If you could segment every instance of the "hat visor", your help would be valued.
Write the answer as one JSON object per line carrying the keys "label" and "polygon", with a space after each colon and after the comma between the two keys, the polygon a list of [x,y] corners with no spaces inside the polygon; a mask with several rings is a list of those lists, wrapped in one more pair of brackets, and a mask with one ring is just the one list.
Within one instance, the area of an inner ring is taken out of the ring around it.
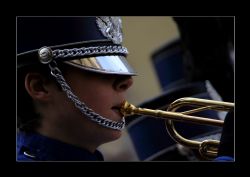
{"label": "hat visor", "polygon": [[82,69],[94,72],[106,74],[110,74],[127,75],[137,75],[133,68],[129,65],[125,57],[123,56],[111,55],[109,56],[100,56],[84,58],[71,60],[65,61],[65,63],[79,68]]}

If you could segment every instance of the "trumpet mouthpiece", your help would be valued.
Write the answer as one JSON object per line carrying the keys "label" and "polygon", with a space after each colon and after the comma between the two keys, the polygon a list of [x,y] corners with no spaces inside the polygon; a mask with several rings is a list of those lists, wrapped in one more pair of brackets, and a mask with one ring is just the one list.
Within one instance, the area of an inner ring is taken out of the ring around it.
{"label": "trumpet mouthpiece", "polygon": [[120,112],[125,116],[133,115],[134,114],[134,110],[137,108],[135,106],[131,104],[126,101],[125,100],[122,104],[121,109],[120,107]]}

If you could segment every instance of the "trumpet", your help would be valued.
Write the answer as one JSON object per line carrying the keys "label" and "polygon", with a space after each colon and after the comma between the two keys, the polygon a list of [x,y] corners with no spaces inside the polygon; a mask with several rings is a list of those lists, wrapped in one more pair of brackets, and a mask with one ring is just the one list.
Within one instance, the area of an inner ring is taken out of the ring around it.
{"label": "trumpet", "polygon": [[[199,112],[206,110],[223,111],[231,111],[234,107],[234,103],[204,99],[188,97],[184,97],[177,100],[173,102],[168,106],[167,111],[147,109],[145,108],[138,108],[131,104],[126,101],[124,101],[119,111],[125,116],[136,115],[144,115],[151,116],[157,118],[161,118],[165,120],[166,129],[173,140],[182,145],[188,147],[192,149],[197,149],[201,156],[202,157],[209,160],[213,159],[217,156],[219,147],[220,141],[216,140],[208,140],[198,141],[187,139],[180,135],[176,130],[174,125],[174,121],[186,122],[189,123],[205,125],[223,127],[224,121],[213,118],[209,118],[190,115],[191,114]],[[194,109],[182,112],[174,112],[178,109],[185,106],[190,106]]]}

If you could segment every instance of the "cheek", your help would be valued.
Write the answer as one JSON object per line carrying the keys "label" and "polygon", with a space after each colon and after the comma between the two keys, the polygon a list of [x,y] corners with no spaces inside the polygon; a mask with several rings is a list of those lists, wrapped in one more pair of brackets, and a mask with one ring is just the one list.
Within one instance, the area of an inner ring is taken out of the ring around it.
{"label": "cheek", "polygon": [[[101,79],[94,77],[90,77],[88,78],[82,78],[78,80],[74,80],[74,78],[72,78],[69,82],[70,87],[71,87],[74,94],[91,109],[101,115],[109,117],[112,115],[111,110],[111,108],[113,105],[118,96],[117,95],[112,86],[112,81],[110,80],[105,79]],[[81,82],[78,81],[81,80]]]}
{"label": "cheek", "polygon": [[61,115],[63,118],[63,115],[66,115],[66,117],[70,115],[72,116],[75,111],[75,107],[74,109],[75,106],[73,102],[68,98],[65,92],[62,92],[61,96],[58,98],[56,108],[60,110],[57,110],[59,114],[63,114]]}
{"label": "cheek", "polygon": [[92,86],[87,88],[87,90],[86,91],[86,87],[81,90],[78,91],[79,96],[80,100],[84,102],[87,106],[97,113],[107,118],[112,119],[113,119],[114,115],[113,111],[111,109],[112,106],[114,106],[115,101],[118,100],[118,96],[116,92],[113,89],[111,84],[103,84],[99,85],[92,85]]}
{"label": "cheek", "polygon": [[118,118],[116,114],[115,116],[113,111],[111,108],[113,105],[116,98],[115,94],[111,91],[106,90],[105,92],[103,89],[93,89],[93,90],[88,93],[88,94],[81,97],[80,100],[84,102],[87,106],[95,112],[102,116],[111,120],[117,120],[120,118]]}
{"label": "cheek", "polygon": [[83,95],[81,100],[83,101],[90,107],[94,110],[98,112],[103,112],[105,110],[110,109],[110,106],[111,108],[115,98],[115,96],[111,89],[106,89],[100,88],[97,88],[93,89],[85,95]]}

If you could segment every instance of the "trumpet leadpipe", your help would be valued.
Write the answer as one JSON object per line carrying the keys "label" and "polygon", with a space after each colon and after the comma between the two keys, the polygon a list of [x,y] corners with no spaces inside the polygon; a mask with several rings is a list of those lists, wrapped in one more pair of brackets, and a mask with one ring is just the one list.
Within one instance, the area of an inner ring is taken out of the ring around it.
{"label": "trumpet leadpipe", "polygon": [[223,126],[224,121],[208,118],[203,117],[195,116],[188,115],[177,112],[166,111],[160,110],[155,110],[144,108],[138,108],[131,104],[126,101],[122,104],[120,111],[124,116],[137,115],[144,115],[151,116],[157,118],[166,119],[183,122],[199,124],[204,124],[214,126]]}

